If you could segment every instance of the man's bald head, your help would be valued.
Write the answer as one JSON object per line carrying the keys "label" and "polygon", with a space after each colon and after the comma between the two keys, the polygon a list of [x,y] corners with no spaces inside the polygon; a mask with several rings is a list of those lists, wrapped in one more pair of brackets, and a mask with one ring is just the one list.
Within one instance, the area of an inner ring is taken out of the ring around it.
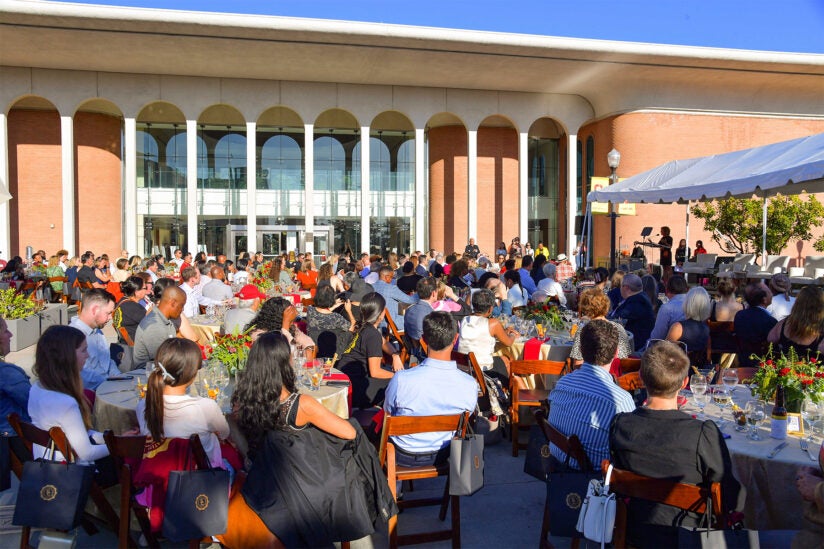
{"label": "man's bald head", "polygon": [[170,286],[165,289],[157,306],[160,311],[165,317],[170,319],[179,318],[186,302],[186,294],[179,286]]}
{"label": "man's bald head", "polygon": [[217,266],[213,266],[210,271],[211,278],[223,281],[225,278],[225,273],[222,267]]}

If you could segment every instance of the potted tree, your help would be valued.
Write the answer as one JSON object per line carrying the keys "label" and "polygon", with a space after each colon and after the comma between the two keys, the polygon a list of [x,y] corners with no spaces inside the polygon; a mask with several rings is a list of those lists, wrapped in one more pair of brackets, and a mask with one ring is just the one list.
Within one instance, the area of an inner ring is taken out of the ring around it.
{"label": "potted tree", "polygon": [[10,288],[5,290],[0,290],[0,317],[5,319],[8,327],[13,335],[10,349],[13,353],[36,343],[40,334],[40,323],[36,313],[43,307],[38,303],[19,293],[14,289]]}

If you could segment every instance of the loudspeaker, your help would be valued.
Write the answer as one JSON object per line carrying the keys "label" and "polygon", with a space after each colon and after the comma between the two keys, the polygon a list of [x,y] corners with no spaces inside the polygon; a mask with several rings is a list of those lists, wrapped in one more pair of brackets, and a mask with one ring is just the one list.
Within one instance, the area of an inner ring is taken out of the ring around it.
{"label": "loudspeaker", "polygon": [[584,216],[582,215],[576,215],[575,218],[575,230],[574,228],[575,235],[579,236],[582,235],[584,222]]}

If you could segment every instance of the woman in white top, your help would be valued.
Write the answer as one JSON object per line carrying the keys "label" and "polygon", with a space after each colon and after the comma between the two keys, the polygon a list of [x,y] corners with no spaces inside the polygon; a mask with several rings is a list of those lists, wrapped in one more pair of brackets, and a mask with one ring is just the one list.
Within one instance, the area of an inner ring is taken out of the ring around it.
{"label": "woman in white top", "polygon": [[195,342],[180,338],[172,338],[163,342],[157,351],[154,369],[149,376],[147,383],[146,399],[138,404],[137,416],[141,434],[150,435],[156,442],[168,438],[187,438],[197,433],[213,468],[224,465],[219,442],[229,437],[229,425],[215,400],[188,395],[188,391],[201,364],[201,351]]}
{"label": "woman in white top", "polygon": [[543,267],[543,271],[546,277],[538,283],[537,290],[532,297],[533,301],[544,301],[550,297],[557,297],[559,304],[566,307],[567,300],[562,287],[556,280],[556,276],[557,268],[555,264],[547,262]]}
{"label": "woman in white top", "polygon": [[[37,342],[34,371],[39,380],[31,387],[28,404],[28,412],[33,424],[44,431],[56,426],[62,429],[71,447],[77,455],[79,463],[87,464],[110,455],[101,433],[91,430],[92,422],[91,405],[84,394],[80,372],[88,357],[86,338],[82,332],[70,326],[56,325],[48,328]],[[46,449],[36,445],[34,452],[34,458],[42,457]],[[63,459],[59,452],[54,455],[58,460]]]}
{"label": "woman in white top", "polygon": [[472,351],[482,369],[490,375],[501,379],[505,387],[508,386],[509,374],[509,362],[505,357],[493,356],[496,341],[510,347],[519,334],[513,328],[505,329],[497,319],[491,317],[495,299],[493,292],[487,289],[482,289],[475,292],[472,296],[473,315],[463,318],[460,327],[460,336],[458,346],[458,352],[466,354]]}
{"label": "woman in white top", "polygon": [[791,283],[788,276],[782,273],[774,275],[770,281],[769,287],[773,294],[773,298],[771,304],[767,307],[767,311],[778,321],[785,319],[790,313],[797,298],[790,295]]}
{"label": "woman in white top", "polygon": [[528,293],[521,284],[521,280],[520,273],[516,270],[507,270],[504,274],[504,283],[508,289],[507,298],[514,307],[522,307],[527,305],[530,297]]}

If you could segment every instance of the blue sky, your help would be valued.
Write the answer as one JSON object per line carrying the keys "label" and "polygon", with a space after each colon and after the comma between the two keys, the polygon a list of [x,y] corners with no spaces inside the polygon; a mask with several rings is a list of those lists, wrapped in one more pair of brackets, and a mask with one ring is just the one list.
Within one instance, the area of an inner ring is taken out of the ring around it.
{"label": "blue sky", "polygon": [[272,15],[389,23],[558,36],[773,51],[824,53],[824,0],[509,0],[409,0],[402,2],[391,0],[247,0],[226,1],[200,0],[113,0],[92,3],[157,8]]}

